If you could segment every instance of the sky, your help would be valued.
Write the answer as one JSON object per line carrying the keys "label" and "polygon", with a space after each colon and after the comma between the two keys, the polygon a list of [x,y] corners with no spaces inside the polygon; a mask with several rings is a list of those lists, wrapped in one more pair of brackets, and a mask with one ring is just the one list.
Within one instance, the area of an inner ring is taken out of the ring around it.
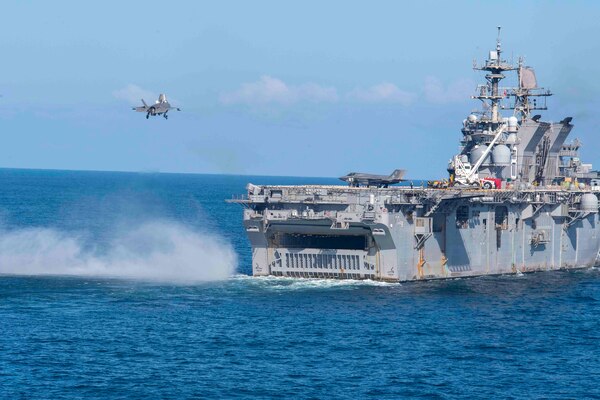
{"label": "sky", "polygon": [[[539,84],[554,91],[543,119],[557,121],[572,115],[575,127],[571,137],[583,141],[582,159],[600,169],[600,141],[594,116],[600,105],[597,97],[600,87],[600,1],[525,1],[481,2],[457,0],[451,2],[265,1],[114,1],[3,1],[0,43],[2,62],[0,69],[0,168],[20,168],[306,176],[340,176],[351,171],[388,173],[397,168],[407,169],[407,177],[422,179],[445,178],[447,162],[458,149],[461,121],[479,104],[469,98],[484,76],[472,69],[474,59],[482,61],[495,45],[497,25],[502,25],[502,46],[508,60],[524,56],[527,64],[535,68]],[[181,110],[166,120],[133,112],[130,108],[155,99],[163,92]]]}

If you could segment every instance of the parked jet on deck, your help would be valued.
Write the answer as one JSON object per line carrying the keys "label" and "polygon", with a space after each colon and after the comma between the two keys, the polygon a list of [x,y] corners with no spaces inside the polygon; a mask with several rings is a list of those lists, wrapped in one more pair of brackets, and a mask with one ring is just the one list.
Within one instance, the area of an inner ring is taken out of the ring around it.
{"label": "parked jet on deck", "polygon": [[357,187],[362,185],[372,187],[370,186],[381,187],[388,187],[388,185],[398,183],[404,181],[403,177],[405,173],[405,170],[396,169],[389,176],[383,175],[379,175],[363,173],[353,172],[339,178],[340,179],[348,183],[352,187]]}

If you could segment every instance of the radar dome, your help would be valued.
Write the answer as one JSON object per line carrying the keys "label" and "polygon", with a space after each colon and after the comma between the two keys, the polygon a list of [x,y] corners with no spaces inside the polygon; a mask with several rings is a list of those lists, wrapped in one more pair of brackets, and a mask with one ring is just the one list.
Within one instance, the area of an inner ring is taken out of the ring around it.
{"label": "radar dome", "polygon": [[477,116],[473,114],[470,114],[467,118],[470,123],[473,123],[477,121]]}
{"label": "radar dome", "polygon": [[492,159],[494,164],[498,166],[503,166],[510,165],[510,160],[511,152],[509,148],[505,145],[497,145],[493,148],[492,153]]}
{"label": "radar dome", "polygon": [[[486,145],[479,145],[472,149],[469,155],[469,161],[471,164],[475,164],[481,157],[487,149],[489,147]],[[490,163],[490,154],[488,153],[485,159],[481,165],[485,165]]]}
{"label": "radar dome", "polygon": [[592,193],[584,193],[581,199],[581,210],[583,211],[594,212],[598,212],[598,198]]}

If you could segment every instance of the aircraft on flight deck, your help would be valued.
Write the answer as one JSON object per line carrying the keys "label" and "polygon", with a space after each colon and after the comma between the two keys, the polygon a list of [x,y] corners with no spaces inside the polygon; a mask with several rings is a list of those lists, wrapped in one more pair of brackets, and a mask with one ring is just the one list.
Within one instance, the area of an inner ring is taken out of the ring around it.
{"label": "aircraft on flight deck", "polygon": [[339,179],[348,183],[350,187],[367,186],[371,187],[373,186],[383,188],[387,187],[392,184],[398,183],[404,181],[403,177],[405,173],[405,170],[395,169],[390,176],[353,172],[339,178]]}

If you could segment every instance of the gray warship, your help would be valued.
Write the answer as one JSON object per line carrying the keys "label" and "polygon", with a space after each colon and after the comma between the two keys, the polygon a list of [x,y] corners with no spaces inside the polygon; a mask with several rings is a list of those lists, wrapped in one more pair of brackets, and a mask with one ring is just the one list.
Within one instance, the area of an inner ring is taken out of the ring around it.
{"label": "gray warship", "polygon": [[[387,177],[353,173],[341,178],[350,185],[315,185],[293,186],[247,184],[247,195],[227,201],[244,206],[243,221],[252,249],[252,270],[254,276],[405,281],[517,273],[595,266],[600,246],[600,226],[598,216],[600,180],[590,164],[581,163],[578,153],[580,141],[565,142],[573,129],[571,116],[557,122],[546,122],[534,111],[547,109],[546,100],[553,93],[538,86],[534,69],[525,65],[521,57],[515,64],[503,59],[499,29],[496,45],[482,65],[474,64],[474,69],[485,72],[485,83],[478,86],[473,98],[481,103],[482,109],[469,115],[461,125],[460,153],[452,157],[448,165],[448,177],[419,186],[395,185],[403,174]],[[500,83],[508,73],[515,73],[515,85],[503,88]]]}

